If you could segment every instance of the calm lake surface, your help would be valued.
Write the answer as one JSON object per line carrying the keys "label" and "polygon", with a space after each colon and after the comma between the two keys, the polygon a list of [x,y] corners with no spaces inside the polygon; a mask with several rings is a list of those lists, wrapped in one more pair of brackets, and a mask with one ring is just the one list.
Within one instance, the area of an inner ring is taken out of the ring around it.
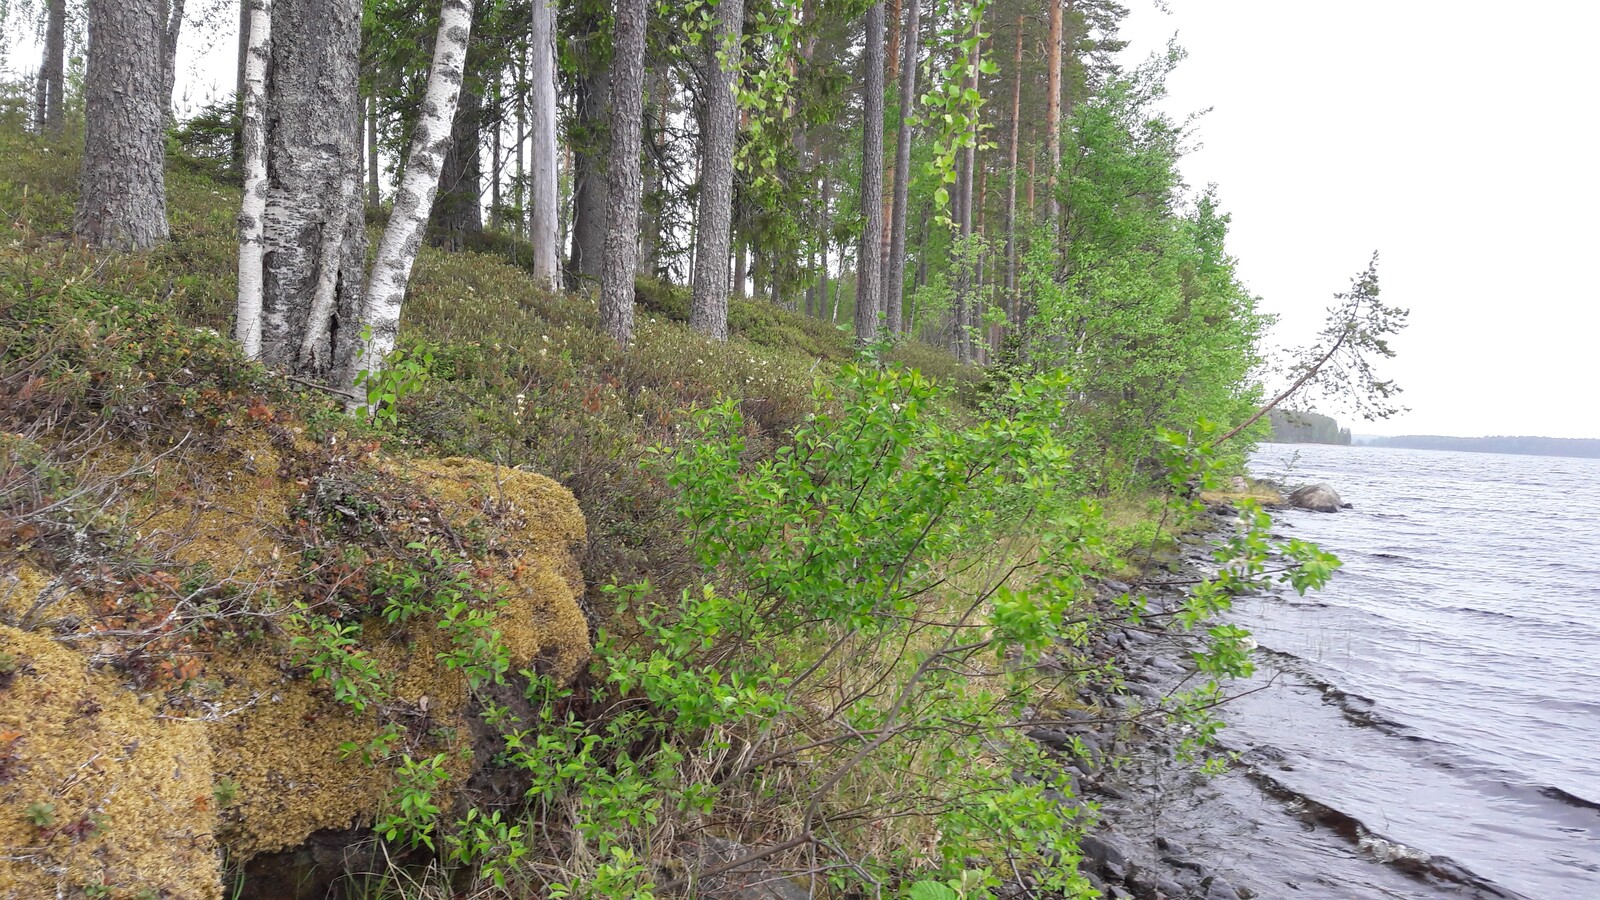
{"label": "calm lake surface", "polygon": [[1328,481],[1356,508],[1336,514],[1281,513],[1281,531],[1316,541],[1346,563],[1326,591],[1305,599],[1289,593],[1242,603],[1238,618],[1256,634],[1263,656],[1259,682],[1273,685],[1231,712],[1230,744],[1274,746],[1284,757],[1265,771],[1287,791],[1330,807],[1361,824],[1377,856],[1443,857],[1486,888],[1538,898],[1600,897],[1600,461],[1377,448],[1268,445],[1253,460],[1256,473],[1288,482]]}
{"label": "calm lake surface", "polygon": [[1187,785],[1150,823],[1204,851],[1264,896],[1439,898],[1443,897],[1600,898],[1600,460],[1305,445],[1264,445],[1252,462],[1253,473],[1292,484],[1327,481],[1355,508],[1332,515],[1289,510],[1276,515],[1278,533],[1315,541],[1345,561],[1327,590],[1302,598],[1291,591],[1243,599],[1232,616],[1259,641],[1258,675],[1242,688],[1259,688],[1228,707],[1223,743],[1241,754],[1242,764],[1222,778]]}

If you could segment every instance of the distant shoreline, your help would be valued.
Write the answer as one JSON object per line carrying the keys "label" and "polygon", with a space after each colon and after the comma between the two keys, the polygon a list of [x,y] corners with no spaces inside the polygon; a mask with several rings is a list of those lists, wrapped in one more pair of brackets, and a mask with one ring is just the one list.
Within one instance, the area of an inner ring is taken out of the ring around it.
{"label": "distant shoreline", "polygon": [[1504,437],[1498,436],[1470,438],[1423,435],[1385,437],[1356,435],[1350,444],[1326,442],[1292,442],[1270,441],[1263,443],[1277,443],[1287,446],[1313,445],[1335,447],[1339,446],[1425,450],[1566,458],[1600,459],[1600,439],[1580,439],[1533,437]]}

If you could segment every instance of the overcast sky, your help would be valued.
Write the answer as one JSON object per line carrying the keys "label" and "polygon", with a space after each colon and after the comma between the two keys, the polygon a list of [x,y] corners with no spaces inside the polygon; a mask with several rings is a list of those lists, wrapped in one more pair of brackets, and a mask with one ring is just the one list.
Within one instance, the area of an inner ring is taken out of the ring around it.
{"label": "overcast sky", "polygon": [[1186,178],[1197,188],[1213,181],[1233,219],[1230,244],[1247,284],[1282,321],[1273,336],[1279,344],[1301,344],[1317,329],[1326,306],[1377,249],[1384,300],[1411,310],[1409,329],[1394,343],[1401,355],[1386,368],[1400,381],[1410,412],[1380,423],[1350,423],[1358,433],[1523,434],[1600,438],[1600,199],[1599,52],[1600,1],[1548,0],[1515,4],[1434,0],[1346,0],[1335,4],[1270,0],[1171,0],[1165,15],[1149,0],[1123,0],[1132,8],[1123,33],[1141,57],[1175,36],[1190,55],[1170,80],[1169,112],[1213,109],[1197,126],[1201,148],[1182,163]]}

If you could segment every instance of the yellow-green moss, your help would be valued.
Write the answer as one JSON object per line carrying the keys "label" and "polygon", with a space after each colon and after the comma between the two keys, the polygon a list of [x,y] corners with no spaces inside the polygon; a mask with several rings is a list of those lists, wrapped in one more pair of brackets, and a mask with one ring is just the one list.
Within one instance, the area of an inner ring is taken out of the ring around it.
{"label": "yellow-green moss", "polygon": [[[0,864],[0,896],[22,900],[74,894],[86,886],[106,886],[114,897],[129,897],[146,888],[170,898],[213,898],[221,896],[211,752],[201,724],[161,716],[155,702],[139,697],[109,676],[89,672],[90,657],[44,635],[0,624],[0,652],[11,654],[17,667],[8,687],[0,688],[0,750],[9,782],[0,784],[0,845],[8,849]],[[26,814],[34,803],[52,805],[54,824],[41,829]]]}

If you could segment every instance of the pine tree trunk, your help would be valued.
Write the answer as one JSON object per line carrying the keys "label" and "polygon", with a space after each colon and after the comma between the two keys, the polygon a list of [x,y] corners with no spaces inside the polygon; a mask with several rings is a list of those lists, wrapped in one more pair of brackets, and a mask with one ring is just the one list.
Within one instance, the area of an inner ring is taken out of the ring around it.
{"label": "pine tree trunk", "polygon": [[576,127],[569,130],[569,139],[574,145],[572,242],[567,285],[574,289],[584,280],[599,282],[605,246],[606,184],[604,164],[607,154],[607,113],[610,101],[610,67],[601,63],[598,51],[592,45],[598,39],[603,22],[589,22],[591,33],[578,49],[582,73],[576,94]]}
{"label": "pine tree trunk", "polygon": [[667,113],[667,96],[669,76],[666,66],[662,65],[651,73],[651,85],[648,98],[652,113],[649,120],[651,124],[645,143],[649,148],[644,164],[644,183],[641,209],[640,250],[637,268],[638,275],[649,277],[654,276],[659,268],[662,205],[660,160],[662,155]]}
{"label": "pine tree trunk", "polygon": [[822,263],[819,275],[818,315],[827,308],[829,296],[829,252],[831,248],[832,213],[830,204],[831,181],[825,168],[822,173],[820,195],[820,232],[819,239]]}
{"label": "pine tree trunk", "polygon": [[239,221],[238,288],[235,335],[247,358],[259,358],[262,348],[264,218],[268,192],[265,134],[266,79],[270,52],[271,0],[246,0],[248,46],[246,50],[245,80],[242,95],[241,141],[241,170],[244,181],[242,206]]}
{"label": "pine tree trunk", "polygon": [[743,296],[747,282],[749,269],[748,244],[743,235],[735,232],[734,241],[735,245],[733,279],[731,287],[731,294],[735,296]]}
{"label": "pine tree trunk", "polygon": [[[972,332],[977,304],[975,293],[974,277],[977,260],[973,241],[974,193],[976,170],[977,123],[974,121],[970,144],[963,150],[960,159],[962,170],[958,192],[961,197],[959,223],[962,250],[958,264],[955,344],[958,359],[964,362],[975,362],[976,356]],[[975,40],[967,63],[971,81],[967,87],[977,90],[980,58],[980,46]],[[974,38],[980,33],[981,23],[975,22],[973,28]]]}
{"label": "pine tree trunk", "polygon": [[1005,283],[1006,301],[1010,322],[1013,327],[1020,327],[1019,310],[1017,299],[1017,262],[1018,250],[1016,232],[1016,215],[1018,183],[1020,179],[1019,162],[1019,148],[1023,37],[1025,16],[1019,15],[1016,21],[1016,35],[1014,59],[1014,70],[1015,76],[1009,142],[1008,192],[1006,210],[1006,276]]}
{"label": "pine tree trunk", "polygon": [[381,206],[380,165],[378,142],[378,128],[377,87],[375,83],[366,103],[366,138],[368,193],[367,202],[375,210]]}
{"label": "pine tree trunk", "polygon": [[180,37],[185,5],[185,0],[166,0],[164,7],[164,20],[161,46],[162,66],[162,99],[166,113],[168,125],[175,122],[176,118],[173,100],[178,42]]}
{"label": "pine tree trunk", "polygon": [[366,244],[360,185],[361,105],[359,82],[362,0],[273,0],[267,54],[267,90],[264,119],[267,192],[263,217],[263,271],[261,359],[271,366],[317,377],[328,377],[354,351],[356,323],[361,306]]}
{"label": "pine tree trunk", "polygon": [[534,250],[534,273],[536,280],[554,290],[561,286],[560,256],[557,124],[557,77],[555,65],[554,16],[549,0],[533,0],[530,27],[531,61],[528,74],[531,93],[528,112],[531,135],[529,208],[530,240]]}
{"label": "pine tree trunk", "polygon": [[39,129],[42,133],[56,135],[64,128],[65,39],[66,0],[48,0],[44,55],[39,77],[40,101],[37,113]]}
{"label": "pine tree trunk", "polygon": [[877,341],[880,315],[883,311],[882,273],[883,193],[884,36],[885,26],[883,2],[877,2],[868,7],[863,59],[865,80],[863,91],[863,133],[861,195],[862,212],[865,222],[857,264],[856,337],[859,345]]}
{"label": "pine tree trunk", "polygon": [[615,17],[613,79],[613,104],[610,127],[611,137],[608,171],[606,241],[599,314],[605,331],[625,349],[630,342],[633,327],[635,279],[637,269],[639,212],[642,198],[641,166],[644,64],[648,10],[646,0],[618,0]]}
{"label": "pine tree trunk", "polygon": [[[892,262],[893,221],[896,198],[893,187],[897,179],[898,155],[888,161],[888,167],[884,175],[884,184],[889,187],[884,191],[880,264],[882,268],[884,326],[893,334],[897,331],[897,324],[887,318]],[[886,15],[885,89],[898,83],[902,26],[902,0],[888,0]],[[904,117],[897,117],[889,130],[897,150],[900,133],[905,130]],[[918,0],[912,0],[912,7],[918,6]]]}
{"label": "pine tree trunk", "polygon": [[735,149],[737,114],[736,86],[741,58],[744,0],[724,0],[715,8],[719,20],[702,65],[706,113],[701,145],[697,247],[693,276],[690,326],[719,342],[728,338],[729,270],[733,189],[733,157]]}
{"label": "pine tree trunk", "polygon": [[425,235],[429,214],[437,191],[465,71],[468,42],[473,21],[472,0],[443,0],[439,30],[420,116],[414,130],[399,189],[373,265],[361,322],[371,334],[347,369],[348,384],[353,382],[357,372],[377,373],[396,342],[402,305],[413,264]]}
{"label": "pine tree trunk", "polygon": [[1046,52],[1048,57],[1047,68],[1046,152],[1049,168],[1047,174],[1047,211],[1050,227],[1056,227],[1059,216],[1059,206],[1056,188],[1061,161],[1060,138],[1061,116],[1061,76],[1063,21],[1061,0],[1047,0],[1049,7],[1049,32]]}
{"label": "pine tree trunk", "polygon": [[491,229],[497,231],[501,229],[501,216],[502,200],[501,183],[503,171],[502,156],[503,106],[500,74],[494,73],[490,110],[487,119],[491,134],[490,163],[490,195],[489,212]]}
{"label": "pine tree trunk", "polygon": [[164,178],[164,112],[161,99],[160,48],[162,37],[159,0],[89,0],[87,5],[89,45],[85,84],[86,126],[74,231],[95,248],[147,250],[168,238]]}
{"label": "pine tree trunk", "polygon": [[240,4],[236,65],[236,89],[234,101],[235,122],[232,155],[233,170],[242,177],[244,172],[243,151],[243,122],[245,97],[247,92],[246,79],[246,71],[249,55],[249,31],[252,12],[249,0],[243,0]]}
{"label": "pine tree trunk", "polygon": [[466,249],[483,228],[481,205],[482,170],[481,162],[482,100],[478,93],[463,85],[461,89],[448,150],[444,158],[440,187],[431,215],[432,223],[437,230],[437,243],[446,249],[458,251]]}
{"label": "pine tree trunk", "polygon": [[911,120],[915,110],[916,75],[918,53],[920,0],[910,0],[905,29],[904,56],[900,66],[900,110],[894,170],[891,239],[888,255],[888,275],[884,288],[886,299],[886,319],[888,328],[895,334],[904,332],[903,302],[909,190],[912,129]]}

